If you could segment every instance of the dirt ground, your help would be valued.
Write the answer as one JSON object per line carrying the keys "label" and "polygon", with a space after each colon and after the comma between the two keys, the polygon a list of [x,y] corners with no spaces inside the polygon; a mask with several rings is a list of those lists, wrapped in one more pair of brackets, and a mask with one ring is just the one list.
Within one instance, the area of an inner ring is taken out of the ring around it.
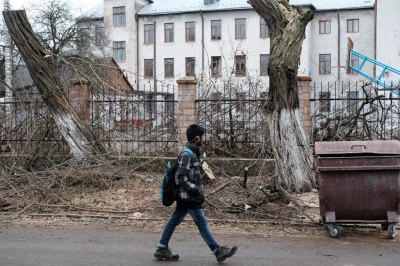
{"label": "dirt ground", "polygon": [[[0,213],[0,225],[4,227],[27,226],[61,226],[78,227],[82,226],[119,228],[128,226],[133,227],[138,231],[149,232],[161,231],[174,209],[174,205],[170,207],[163,207],[159,200],[159,186],[161,182],[162,174],[151,172],[135,172],[112,181],[107,182],[108,186],[85,186],[79,185],[64,187],[61,194],[60,188],[52,189],[56,196],[50,197],[47,193],[45,199],[34,201],[32,197],[43,192],[33,192],[23,188],[1,189],[3,203]],[[329,237],[326,227],[318,222],[319,216],[318,193],[314,191],[307,193],[291,195],[293,201],[289,203],[281,200],[273,202],[257,202],[267,190],[259,184],[267,184],[269,180],[260,180],[260,177],[249,177],[246,190],[242,189],[240,177],[218,177],[214,180],[205,181],[206,196],[207,200],[204,206],[205,213],[209,221],[210,227],[215,233],[254,234],[265,236],[302,236]],[[370,225],[366,226],[346,226],[345,233],[349,236],[353,234],[370,234],[383,233],[379,225]],[[188,215],[181,227],[196,227]]]}

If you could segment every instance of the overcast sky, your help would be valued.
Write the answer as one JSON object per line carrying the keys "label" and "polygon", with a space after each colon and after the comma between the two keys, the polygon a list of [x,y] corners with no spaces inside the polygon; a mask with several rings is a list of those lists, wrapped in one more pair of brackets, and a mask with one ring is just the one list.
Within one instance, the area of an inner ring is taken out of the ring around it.
{"label": "overcast sky", "polygon": [[[60,0],[69,2],[72,7],[79,13],[82,13],[78,10],[86,11],[102,1],[103,0]],[[11,7],[11,9],[20,9],[24,7],[25,6],[29,6],[33,3],[43,2],[47,2],[49,0],[9,0]],[[3,10],[4,4],[3,0],[0,0],[1,2],[1,10]]]}

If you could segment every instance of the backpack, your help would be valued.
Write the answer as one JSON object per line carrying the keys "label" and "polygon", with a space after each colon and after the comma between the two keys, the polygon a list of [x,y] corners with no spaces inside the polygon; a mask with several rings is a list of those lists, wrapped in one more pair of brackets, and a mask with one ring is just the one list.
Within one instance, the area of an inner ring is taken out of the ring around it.
{"label": "backpack", "polygon": [[168,161],[167,169],[164,171],[162,183],[160,187],[160,197],[161,203],[165,206],[171,206],[176,199],[177,191],[177,187],[175,181],[175,176],[178,165],[179,158],[183,152],[187,152],[192,156],[194,155],[193,151],[185,147],[181,152],[173,166],[171,166],[171,163],[172,162]]}

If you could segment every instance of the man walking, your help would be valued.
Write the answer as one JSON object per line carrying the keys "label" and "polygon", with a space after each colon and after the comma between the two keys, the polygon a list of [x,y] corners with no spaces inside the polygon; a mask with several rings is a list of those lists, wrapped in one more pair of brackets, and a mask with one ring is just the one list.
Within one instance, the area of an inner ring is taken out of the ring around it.
{"label": "man walking", "polygon": [[200,125],[194,124],[188,127],[186,133],[188,142],[185,147],[192,151],[193,155],[184,150],[178,157],[178,167],[175,176],[175,181],[178,188],[176,208],[165,228],[160,241],[158,244],[154,257],[159,260],[178,260],[180,255],[173,255],[171,250],[168,246],[169,241],[175,229],[183,220],[188,212],[196,224],[201,235],[215,256],[218,262],[223,262],[225,259],[234,255],[238,248],[236,245],[231,248],[225,246],[221,246],[217,243],[209,229],[207,220],[202,209],[202,204],[204,201],[203,178],[203,171],[200,159],[199,147],[202,146],[205,130]]}

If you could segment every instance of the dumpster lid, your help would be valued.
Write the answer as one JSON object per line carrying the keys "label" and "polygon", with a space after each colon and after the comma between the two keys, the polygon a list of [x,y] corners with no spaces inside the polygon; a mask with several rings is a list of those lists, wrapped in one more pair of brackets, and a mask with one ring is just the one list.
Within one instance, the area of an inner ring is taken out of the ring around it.
{"label": "dumpster lid", "polygon": [[316,142],[314,146],[315,155],[343,154],[400,154],[400,141],[394,140],[377,140],[375,141],[348,141],[326,142]]}

